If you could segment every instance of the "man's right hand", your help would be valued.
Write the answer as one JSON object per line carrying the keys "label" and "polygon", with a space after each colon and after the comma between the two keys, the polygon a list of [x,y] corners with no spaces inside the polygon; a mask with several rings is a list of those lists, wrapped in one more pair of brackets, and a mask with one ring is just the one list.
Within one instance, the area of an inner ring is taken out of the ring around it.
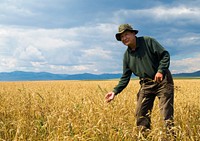
{"label": "man's right hand", "polygon": [[115,93],[114,92],[110,92],[106,94],[105,98],[106,102],[109,102],[113,100],[115,96]]}

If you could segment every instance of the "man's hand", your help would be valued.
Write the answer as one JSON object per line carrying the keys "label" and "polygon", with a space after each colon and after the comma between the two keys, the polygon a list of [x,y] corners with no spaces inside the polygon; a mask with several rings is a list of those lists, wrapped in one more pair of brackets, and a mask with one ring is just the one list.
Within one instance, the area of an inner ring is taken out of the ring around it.
{"label": "man's hand", "polygon": [[154,81],[160,83],[163,79],[163,74],[159,72],[157,72],[154,78]]}
{"label": "man's hand", "polygon": [[115,93],[114,92],[110,92],[106,94],[105,98],[106,102],[109,102],[113,100],[115,96]]}

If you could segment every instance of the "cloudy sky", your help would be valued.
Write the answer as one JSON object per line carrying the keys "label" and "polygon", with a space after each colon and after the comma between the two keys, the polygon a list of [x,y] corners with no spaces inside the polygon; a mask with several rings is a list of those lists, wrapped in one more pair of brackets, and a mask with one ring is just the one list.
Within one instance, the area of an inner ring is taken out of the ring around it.
{"label": "cloudy sky", "polygon": [[130,23],[134,28],[139,30],[138,36],[151,36],[159,41],[171,54],[171,63],[170,68],[173,73],[200,71],[200,0],[110,0],[0,0],[0,72],[23,71],[46,72],[65,74],[90,73],[98,74],[107,73],[122,73],[122,60],[123,54],[126,48],[121,42],[116,41],[115,34],[118,29],[118,25],[124,23]]}

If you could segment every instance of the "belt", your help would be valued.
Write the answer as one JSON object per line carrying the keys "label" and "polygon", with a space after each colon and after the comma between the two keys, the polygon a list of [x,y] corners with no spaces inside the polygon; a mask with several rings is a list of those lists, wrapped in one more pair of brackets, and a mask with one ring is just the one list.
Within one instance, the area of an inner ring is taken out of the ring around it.
{"label": "belt", "polygon": [[140,84],[141,84],[149,82],[154,82],[154,80],[150,78],[140,78]]}

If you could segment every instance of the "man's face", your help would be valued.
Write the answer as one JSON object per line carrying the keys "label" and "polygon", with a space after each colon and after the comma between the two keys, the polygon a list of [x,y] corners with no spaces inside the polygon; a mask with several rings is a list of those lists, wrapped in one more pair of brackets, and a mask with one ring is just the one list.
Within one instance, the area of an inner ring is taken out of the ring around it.
{"label": "man's face", "polygon": [[120,37],[121,37],[121,40],[124,45],[128,46],[135,43],[135,33],[130,31],[126,31],[122,33]]}

